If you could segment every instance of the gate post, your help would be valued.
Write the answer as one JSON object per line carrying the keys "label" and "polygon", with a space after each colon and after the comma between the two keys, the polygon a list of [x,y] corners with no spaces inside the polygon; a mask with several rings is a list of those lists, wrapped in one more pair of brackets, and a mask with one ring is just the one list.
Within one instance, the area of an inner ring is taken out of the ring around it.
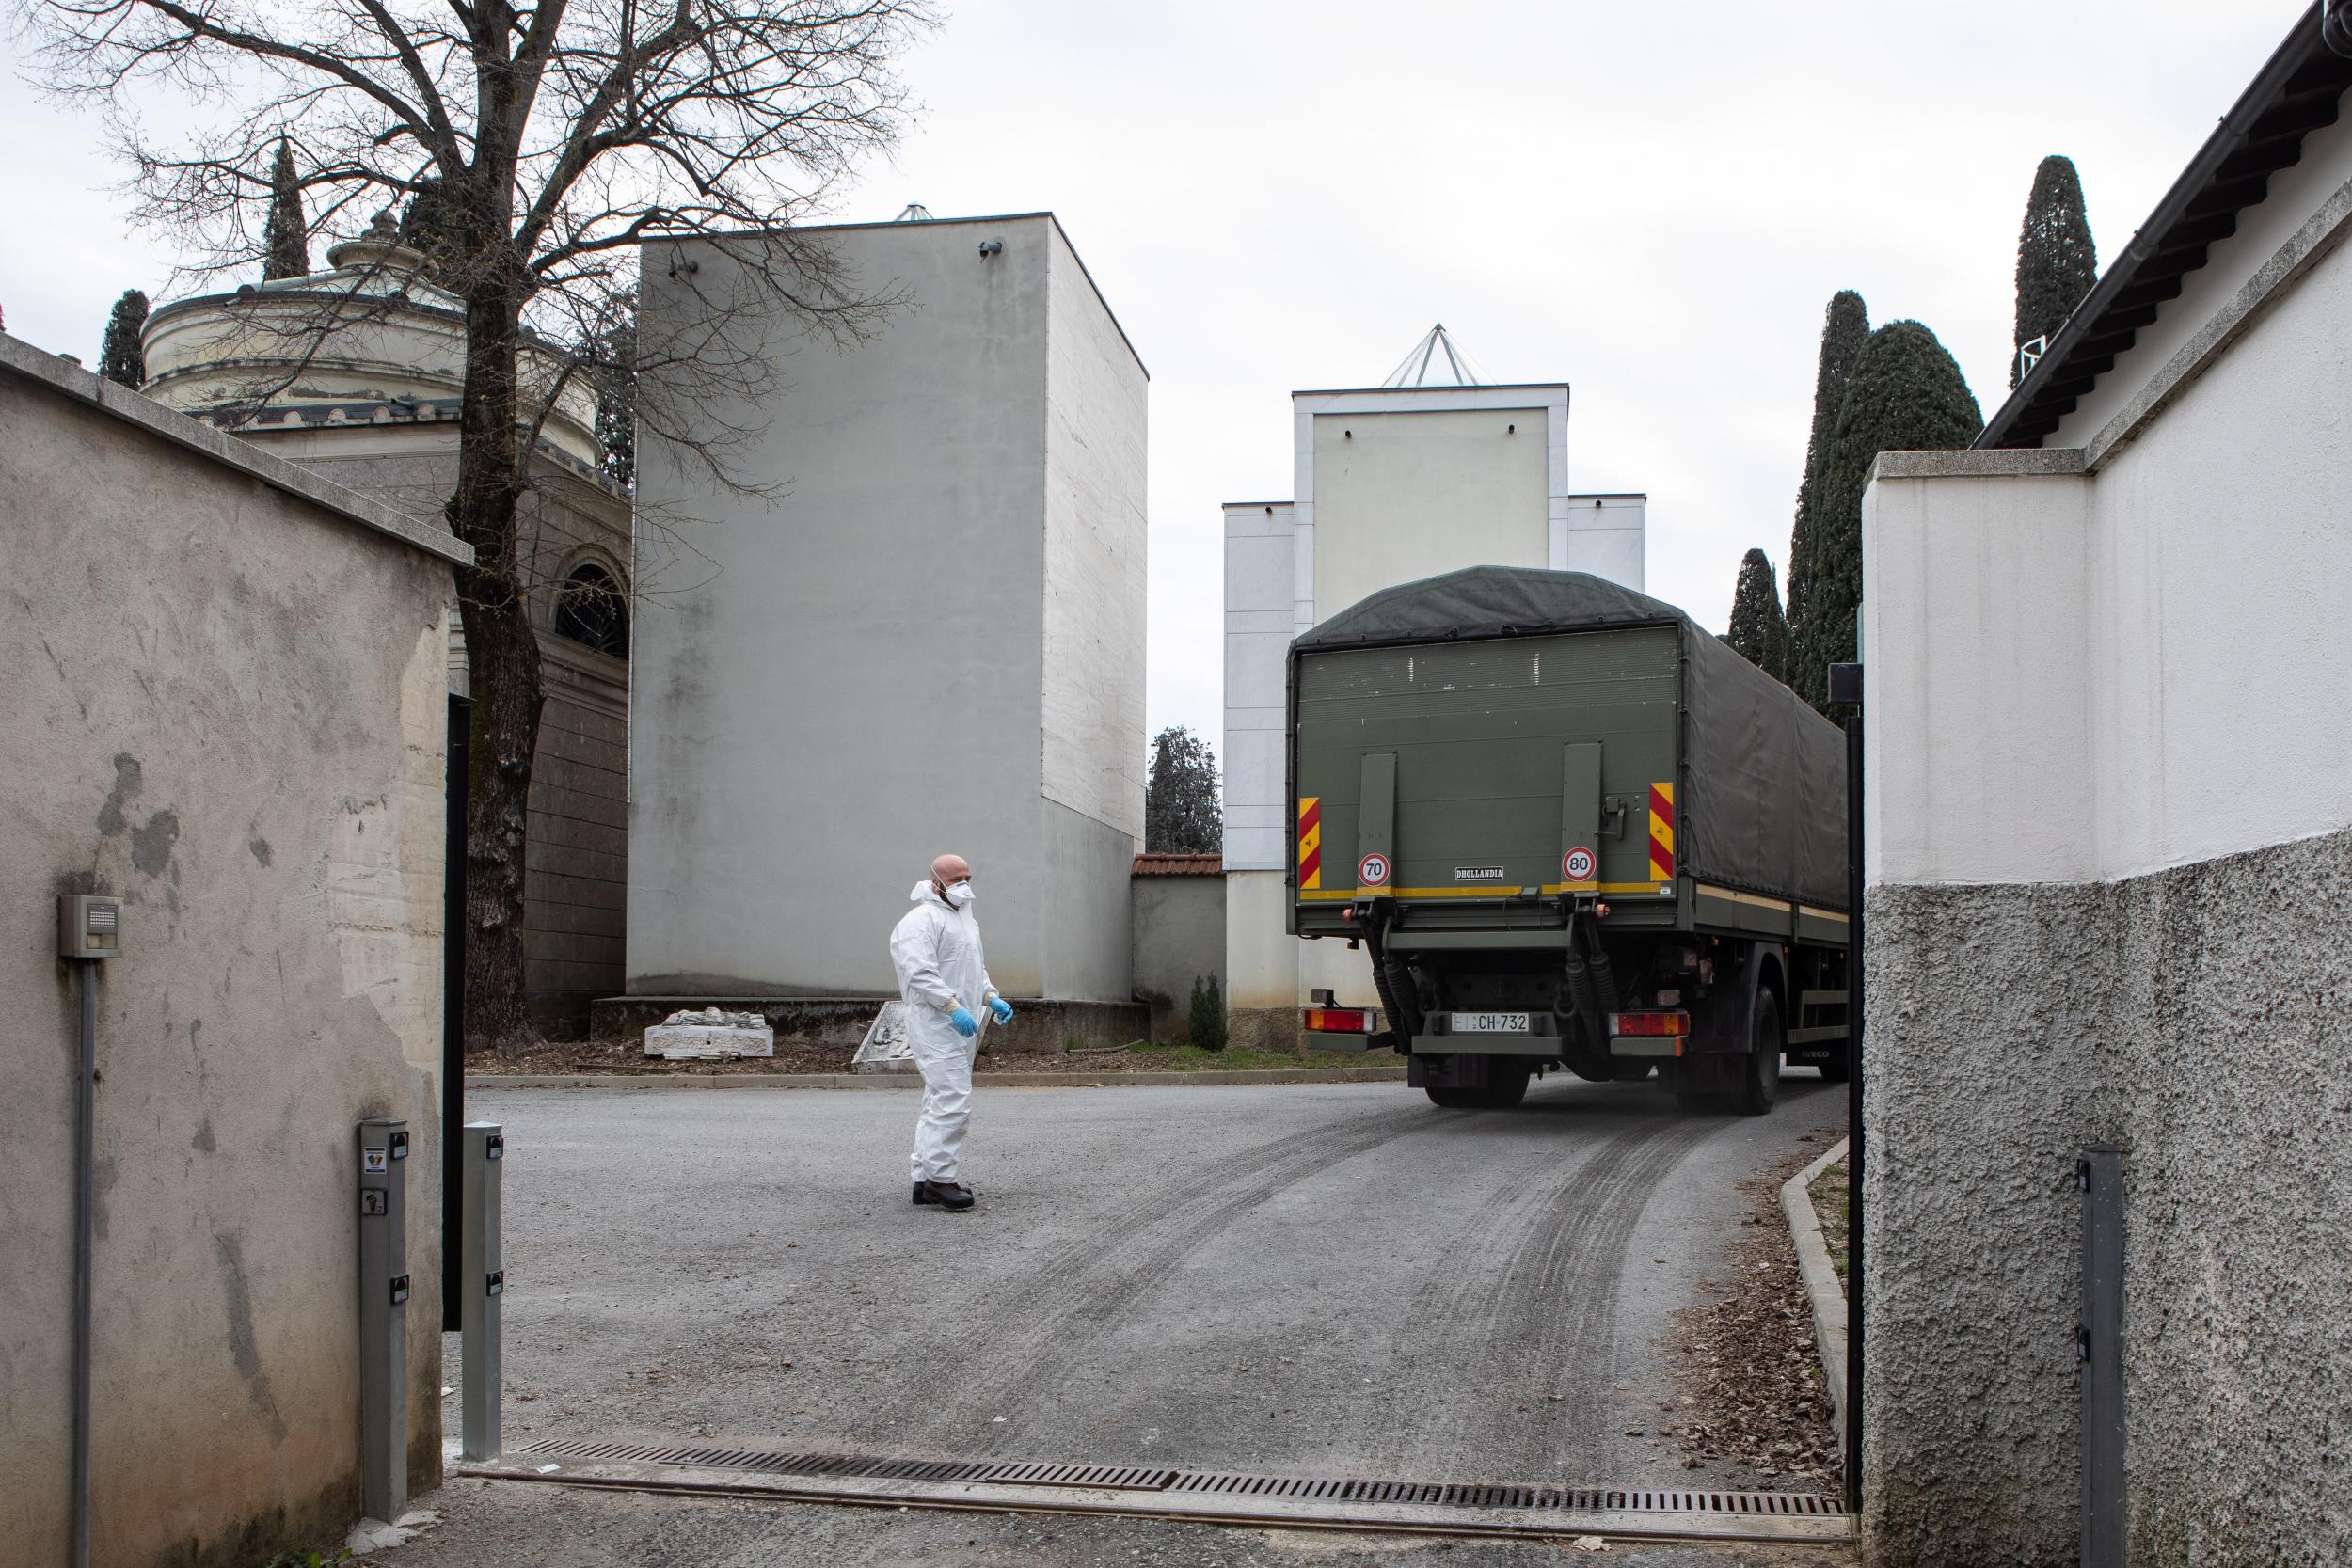
{"label": "gate post", "polygon": [[2122,1340],[2123,1307],[2123,1198],[2120,1149],[2110,1146],[2086,1147],[2075,1165],[2076,1185],[2082,1194],[2082,1309],[2076,1336],[2076,1354],[2081,1371],[2082,1568],[2123,1568],[2125,1561],[2124,1435]]}
{"label": "gate post", "polygon": [[406,1505],[408,1410],[405,1306],[411,1291],[405,1262],[405,1164],[409,1149],[405,1120],[371,1117],[358,1123],[359,1329],[363,1508],[367,1517],[389,1523],[396,1521]]}
{"label": "gate post", "polygon": [[504,1287],[501,1213],[504,1143],[501,1124],[478,1122],[464,1126],[464,1199],[461,1286],[462,1457],[472,1462],[495,1459],[501,1450],[502,1336],[502,1297]]}
{"label": "gate post", "polygon": [[1833,703],[1850,705],[1852,710],[1845,722],[1847,743],[1849,883],[1847,970],[1848,985],[1849,1081],[1847,1347],[1843,1491],[1847,1512],[1859,1515],[1862,1497],[1863,1395],[1865,1368],[1865,1162],[1864,964],[1866,884],[1864,665],[1857,662],[1834,664],[1828,670],[1828,694]]}

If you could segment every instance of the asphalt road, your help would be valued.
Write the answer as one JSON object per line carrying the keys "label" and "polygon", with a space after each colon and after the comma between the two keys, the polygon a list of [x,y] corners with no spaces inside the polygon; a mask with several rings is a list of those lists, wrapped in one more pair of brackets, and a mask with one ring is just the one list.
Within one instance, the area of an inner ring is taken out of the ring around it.
{"label": "asphalt road", "polygon": [[1516,1112],[1439,1111],[1402,1085],[980,1090],[964,1171],[981,1204],[966,1217],[911,1206],[905,1171],[916,1100],[909,1093],[510,1091],[471,1096],[469,1113],[506,1126],[506,1433],[510,1449],[544,1436],[853,1447],[930,1456],[1135,1463],[1413,1480],[1750,1485],[1741,1473],[1681,1468],[1661,1343],[1670,1315],[1721,1270],[1740,1220],[1734,1182],[1844,1117],[1844,1093],[1800,1072],[1770,1118],[1684,1117],[1655,1088],[1549,1079]]}

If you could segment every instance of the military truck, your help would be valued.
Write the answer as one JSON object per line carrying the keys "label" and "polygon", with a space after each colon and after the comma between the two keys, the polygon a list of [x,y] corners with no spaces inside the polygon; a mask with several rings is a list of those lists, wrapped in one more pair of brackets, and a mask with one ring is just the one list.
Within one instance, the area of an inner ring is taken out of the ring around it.
{"label": "military truck", "polygon": [[1443,1107],[1503,1108],[1519,1102],[1531,1079],[1559,1066],[1589,1081],[1634,1081],[1658,1073],[1685,1108],[1763,1114],[1775,1102],[1784,1060],[1840,1080],[1848,1073],[1846,762],[1841,730],[1675,607],[1587,574],[1479,566],[1376,593],[1294,641],[1288,662],[1291,932],[1363,952],[1380,1006],[1343,1007],[1319,991],[1302,1020],[1321,1045],[1404,1053],[1412,1083]]}

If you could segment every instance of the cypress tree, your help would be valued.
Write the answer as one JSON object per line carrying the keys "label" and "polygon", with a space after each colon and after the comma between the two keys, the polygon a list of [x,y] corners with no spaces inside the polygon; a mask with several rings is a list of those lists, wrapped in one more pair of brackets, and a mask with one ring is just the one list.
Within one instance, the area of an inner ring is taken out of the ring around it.
{"label": "cypress tree", "polygon": [[2027,342],[2055,334],[2095,282],[2097,274],[2094,242],[2087,221],[2083,195],[2076,169],[2069,158],[2054,155],[2043,158],[2037,170],[2021,230],[2016,271],[2016,312],[2010,383],[2012,389],[2023,377],[2015,350]]}
{"label": "cypress tree", "polygon": [[1955,361],[1928,328],[1915,321],[1899,321],[1873,331],[1854,363],[1823,471],[1817,531],[1818,564],[1804,626],[1799,634],[1788,683],[1818,708],[1827,711],[1827,666],[1855,657],[1855,614],[1862,594],[1861,505],[1874,462],[1883,451],[1952,450],[1966,446],[1983,429],[1980,411]]}
{"label": "cypress tree", "polygon": [[310,272],[308,246],[308,229],[298,178],[289,143],[280,137],[273,170],[271,201],[263,234],[264,281],[306,276]]}
{"label": "cypress tree", "polygon": [[1188,1020],[1188,1042],[1200,1050],[1220,1053],[1228,1044],[1228,1027],[1219,981],[1216,975],[1196,976],[1189,1000]]}
{"label": "cypress tree", "polygon": [[1153,739],[1153,754],[1147,784],[1144,847],[1148,853],[1212,853],[1222,849],[1222,825],[1216,764],[1209,745],[1183,725],[1165,729]]}
{"label": "cypress tree", "polygon": [[[1789,571],[1786,617],[1788,635],[1792,641],[1803,633],[1818,569],[1816,540],[1823,474],[1852,368],[1870,334],[1864,298],[1851,290],[1838,292],[1827,305],[1818,361],[1815,402],[1788,562]],[[1792,673],[1786,668],[1774,673],[1787,681]]]}
{"label": "cypress tree", "polygon": [[100,374],[135,391],[144,385],[143,328],[150,310],[150,299],[141,290],[127,290],[115,304],[103,334],[100,357]]}
{"label": "cypress tree", "polygon": [[1787,628],[1774,571],[1763,549],[1750,548],[1740,563],[1728,629],[1724,639],[1739,653],[1776,679],[1787,679]]}

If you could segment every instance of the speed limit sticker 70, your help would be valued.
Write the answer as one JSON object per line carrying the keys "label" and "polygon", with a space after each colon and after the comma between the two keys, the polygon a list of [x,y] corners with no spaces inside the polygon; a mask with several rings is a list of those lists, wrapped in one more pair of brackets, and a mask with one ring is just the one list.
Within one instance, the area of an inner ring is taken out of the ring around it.
{"label": "speed limit sticker 70", "polygon": [[1563,858],[1563,869],[1565,879],[1571,882],[1591,881],[1597,869],[1595,854],[1588,847],[1579,847],[1569,850]]}
{"label": "speed limit sticker 70", "polygon": [[1369,887],[1383,886],[1389,881],[1391,871],[1390,863],[1384,855],[1374,853],[1364,856],[1359,863],[1359,885]]}

